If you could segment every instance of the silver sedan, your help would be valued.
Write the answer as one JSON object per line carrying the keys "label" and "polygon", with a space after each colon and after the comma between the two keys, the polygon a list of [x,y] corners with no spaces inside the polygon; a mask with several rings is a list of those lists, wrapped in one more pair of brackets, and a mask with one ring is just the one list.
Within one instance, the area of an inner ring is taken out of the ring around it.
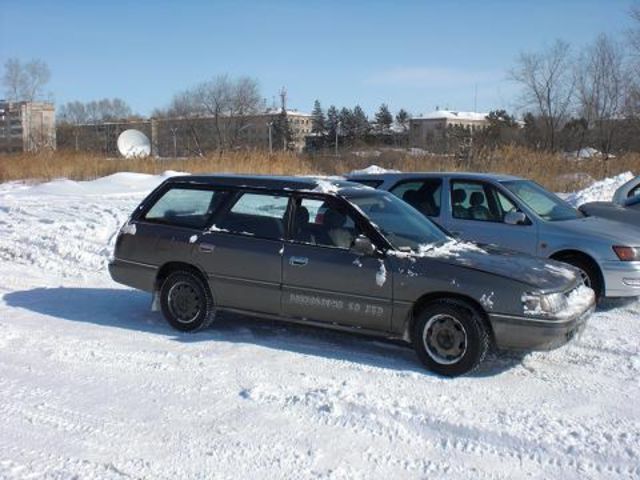
{"label": "silver sedan", "polygon": [[513,176],[471,173],[385,173],[381,174],[348,174],[347,179],[392,192],[413,206],[426,216],[456,236],[479,243],[492,244],[542,257],[563,261],[577,267],[582,273],[586,283],[594,289],[598,297],[617,297],[640,296],[640,227],[603,218],[588,217],[533,181]]}

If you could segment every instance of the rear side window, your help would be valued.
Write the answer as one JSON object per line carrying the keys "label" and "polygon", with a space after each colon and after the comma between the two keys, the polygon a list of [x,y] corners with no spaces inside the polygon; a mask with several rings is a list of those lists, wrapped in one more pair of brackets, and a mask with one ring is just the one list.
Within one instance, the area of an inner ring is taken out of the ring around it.
{"label": "rear side window", "polygon": [[230,232],[270,239],[282,239],[284,235],[285,218],[289,197],[250,193],[244,193],[237,200],[227,213],[222,216],[216,223],[216,227]]}
{"label": "rear side window", "polygon": [[441,209],[442,181],[439,179],[427,179],[427,180],[403,182],[395,186],[391,189],[391,193],[408,203],[419,211],[424,215],[432,217],[439,217]]}
{"label": "rear side window", "polygon": [[205,227],[212,213],[216,207],[221,197],[223,192],[219,191],[187,188],[171,188],[162,195],[145,214],[143,219],[147,221],[191,228],[195,228],[200,229]]}

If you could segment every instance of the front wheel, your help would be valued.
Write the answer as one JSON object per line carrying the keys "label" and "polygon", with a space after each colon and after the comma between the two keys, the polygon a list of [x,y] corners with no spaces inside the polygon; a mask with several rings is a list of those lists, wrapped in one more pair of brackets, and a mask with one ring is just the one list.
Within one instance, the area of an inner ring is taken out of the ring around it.
{"label": "front wheel", "polygon": [[414,347],[421,361],[429,370],[444,376],[452,377],[471,372],[481,363],[489,349],[490,340],[488,331],[479,315],[471,309],[452,302],[440,301],[429,305],[421,311],[414,326],[413,339]]}
{"label": "front wheel", "polygon": [[194,331],[206,328],[212,322],[214,315],[214,308],[212,296],[209,288],[199,276],[188,270],[181,270],[170,273],[162,284],[160,292],[160,300],[162,313],[170,325],[174,328],[181,331]]}
{"label": "front wheel", "polygon": [[585,285],[593,290],[597,301],[600,302],[604,296],[604,288],[600,273],[597,266],[579,256],[569,256],[559,260],[571,265],[579,270],[582,281]]}

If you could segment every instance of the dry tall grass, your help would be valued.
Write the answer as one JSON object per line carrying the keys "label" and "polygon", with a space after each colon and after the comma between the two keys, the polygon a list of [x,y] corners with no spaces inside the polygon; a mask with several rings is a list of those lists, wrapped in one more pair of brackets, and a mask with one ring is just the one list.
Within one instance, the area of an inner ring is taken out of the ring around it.
{"label": "dry tall grass", "polygon": [[15,180],[42,181],[63,177],[78,180],[87,180],[123,171],[128,171],[155,174],[170,170],[198,173],[225,172],[272,174],[341,174],[373,164],[388,168],[406,171],[475,171],[513,174],[533,179],[555,191],[570,191],[584,186],[592,181],[630,170],[640,174],[640,153],[627,154],[607,161],[597,160],[574,161],[559,154],[534,151],[517,147],[506,147],[499,150],[481,153],[471,160],[459,160],[449,156],[427,155],[416,155],[401,149],[387,149],[371,150],[355,153],[344,152],[338,158],[331,155],[308,156],[282,152],[271,155],[260,151],[231,152],[184,159],[113,159],[95,154],[58,151],[39,154],[0,155],[0,182]]}

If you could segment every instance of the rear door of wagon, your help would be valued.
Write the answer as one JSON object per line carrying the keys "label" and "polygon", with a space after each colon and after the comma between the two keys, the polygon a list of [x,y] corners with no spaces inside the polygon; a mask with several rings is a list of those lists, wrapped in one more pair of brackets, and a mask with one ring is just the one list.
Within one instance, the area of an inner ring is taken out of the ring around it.
{"label": "rear door of wagon", "polygon": [[215,301],[218,306],[252,312],[280,315],[282,274],[281,257],[283,248],[285,227],[287,221],[289,196],[278,192],[252,191],[241,190],[234,193],[232,198],[216,213],[208,230],[202,233],[195,242],[198,246],[198,259],[208,274]]}

